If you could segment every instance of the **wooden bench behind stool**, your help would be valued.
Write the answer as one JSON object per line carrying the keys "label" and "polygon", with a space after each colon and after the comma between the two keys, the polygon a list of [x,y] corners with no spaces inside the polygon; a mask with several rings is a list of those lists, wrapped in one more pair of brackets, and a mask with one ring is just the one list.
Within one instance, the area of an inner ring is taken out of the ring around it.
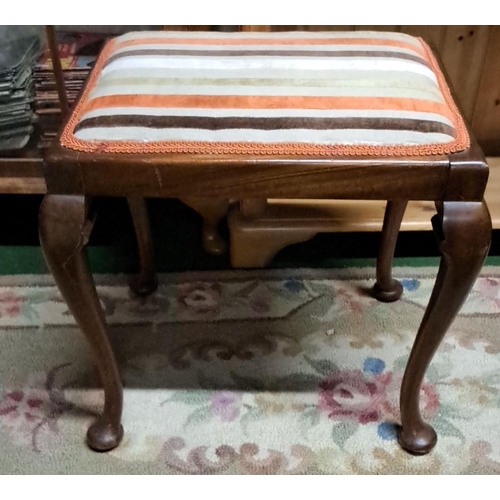
{"label": "wooden bench behind stool", "polygon": [[[378,200],[292,200],[272,199],[246,202],[239,211],[235,204],[230,211],[228,219],[230,234],[230,257],[232,268],[256,268],[268,266],[278,251],[288,245],[309,240],[317,234],[323,232],[379,232],[382,228],[386,202]],[[432,231],[430,219],[435,210],[434,202],[420,201],[409,201],[400,231]],[[493,229],[500,229],[500,158],[489,158],[490,175],[485,196],[491,214]]]}

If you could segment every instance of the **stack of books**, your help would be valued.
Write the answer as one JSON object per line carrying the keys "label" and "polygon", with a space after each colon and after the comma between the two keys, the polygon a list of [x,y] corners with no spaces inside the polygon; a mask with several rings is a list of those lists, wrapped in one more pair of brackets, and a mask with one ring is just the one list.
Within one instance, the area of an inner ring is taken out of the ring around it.
{"label": "stack of books", "polygon": [[[103,45],[110,35],[87,33],[58,32],[56,36],[59,54],[64,76],[65,87],[70,107],[78,96],[88,76]],[[35,109],[40,127],[40,147],[47,147],[55,137],[62,121],[61,109],[57,89],[55,76],[53,70],[50,52],[47,48],[36,64],[34,72],[35,88]]]}
{"label": "stack of books", "polygon": [[27,144],[34,129],[33,124],[35,120],[32,105],[34,97],[33,73],[32,68],[41,51],[43,41],[40,30],[36,30],[35,27],[11,26],[2,26],[0,41],[0,151],[7,151],[21,149]]}

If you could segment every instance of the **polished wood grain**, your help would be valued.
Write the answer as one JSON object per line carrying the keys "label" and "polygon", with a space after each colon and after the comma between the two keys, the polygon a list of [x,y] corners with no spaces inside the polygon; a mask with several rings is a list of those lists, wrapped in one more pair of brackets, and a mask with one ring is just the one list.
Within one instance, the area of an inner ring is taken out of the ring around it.
{"label": "polished wood grain", "polygon": [[[61,193],[113,196],[127,196],[140,194],[147,197],[204,198],[208,192],[217,193],[217,198],[289,198],[388,199],[393,191],[397,189],[403,199],[433,200],[440,197],[447,183],[450,161],[445,157],[392,158],[312,157],[269,156],[249,157],[238,155],[158,155],[90,154],[71,151],[56,145],[48,152],[45,174],[48,192],[54,194]],[[483,167],[471,167],[471,180],[458,189],[456,196],[466,199],[480,197],[481,185],[486,183],[483,177]],[[470,188],[474,186],[478,186],[476,194]],[[300,182],[307,177],[307,183]]]}

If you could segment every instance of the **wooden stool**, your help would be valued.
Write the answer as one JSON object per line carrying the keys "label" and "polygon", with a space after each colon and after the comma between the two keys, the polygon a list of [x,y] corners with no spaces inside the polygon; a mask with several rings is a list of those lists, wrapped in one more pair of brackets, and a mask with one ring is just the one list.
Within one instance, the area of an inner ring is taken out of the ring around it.
{"label": "wooden stool", "polygon": [[102,415],[88,430],[88,445],[97,450],[110,450],[121,441],[122,387],[114,355],[107,337],[107,327],[84,252],[93,226],[92,196],[128,196],[139,236],[142,269],[138,279],[141,293],[152,291],[156,282],[150,256],[151,245],[146,212],[139,201],[144,197],[175,197],[198,205],[210,200],[239,200],[240,215],[250,219],[262,213],[265,199],[348,199],[389,200],[386,211],[374,294],[380,301],[398,300],[403,289],[390,272],[397,232],[408,200],[430,200],[436,202],[437,214],[432,221],[443,256],[434,289],[409,359],[401,389],[401,445],[411,453],[425,454],[436,445],[436,432],[422,420],[419,408],[420,387],[428,364],[476,279],[488,251],[492,225],[483,197],[489,171],[481,151],[469,134],[451,96],[443,75],[429,48],[419,39],[397,33],[235,33],[141,33],[119,36],[105,47],[75,108],[64,125],[59,141],[47,155],[45,170],[48,192],[40,211],[40,237],[46,261],[76,321],[90,343],[104,385],[105,405]]}

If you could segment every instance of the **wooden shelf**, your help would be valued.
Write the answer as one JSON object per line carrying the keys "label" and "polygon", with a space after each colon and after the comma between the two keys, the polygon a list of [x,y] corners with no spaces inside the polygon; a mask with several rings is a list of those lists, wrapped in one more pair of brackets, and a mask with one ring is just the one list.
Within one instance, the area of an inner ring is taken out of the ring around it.
{"label": "wooden shelf", "polygon": [[11,152],[0,152],[0,193],[5,194],[44,194],[46,189],[43,171],[43,151],[37,147],[39,138],[37,133],[35,132],[26,146],[20,150]]}
{"label": "wooden shelf", "polygon": [[490,168],[490,173],[485,195],[485,199],[488,205],[490,212],[494,229],[500,229],[500,157],[493,158],[488,158],[488,164]]}

